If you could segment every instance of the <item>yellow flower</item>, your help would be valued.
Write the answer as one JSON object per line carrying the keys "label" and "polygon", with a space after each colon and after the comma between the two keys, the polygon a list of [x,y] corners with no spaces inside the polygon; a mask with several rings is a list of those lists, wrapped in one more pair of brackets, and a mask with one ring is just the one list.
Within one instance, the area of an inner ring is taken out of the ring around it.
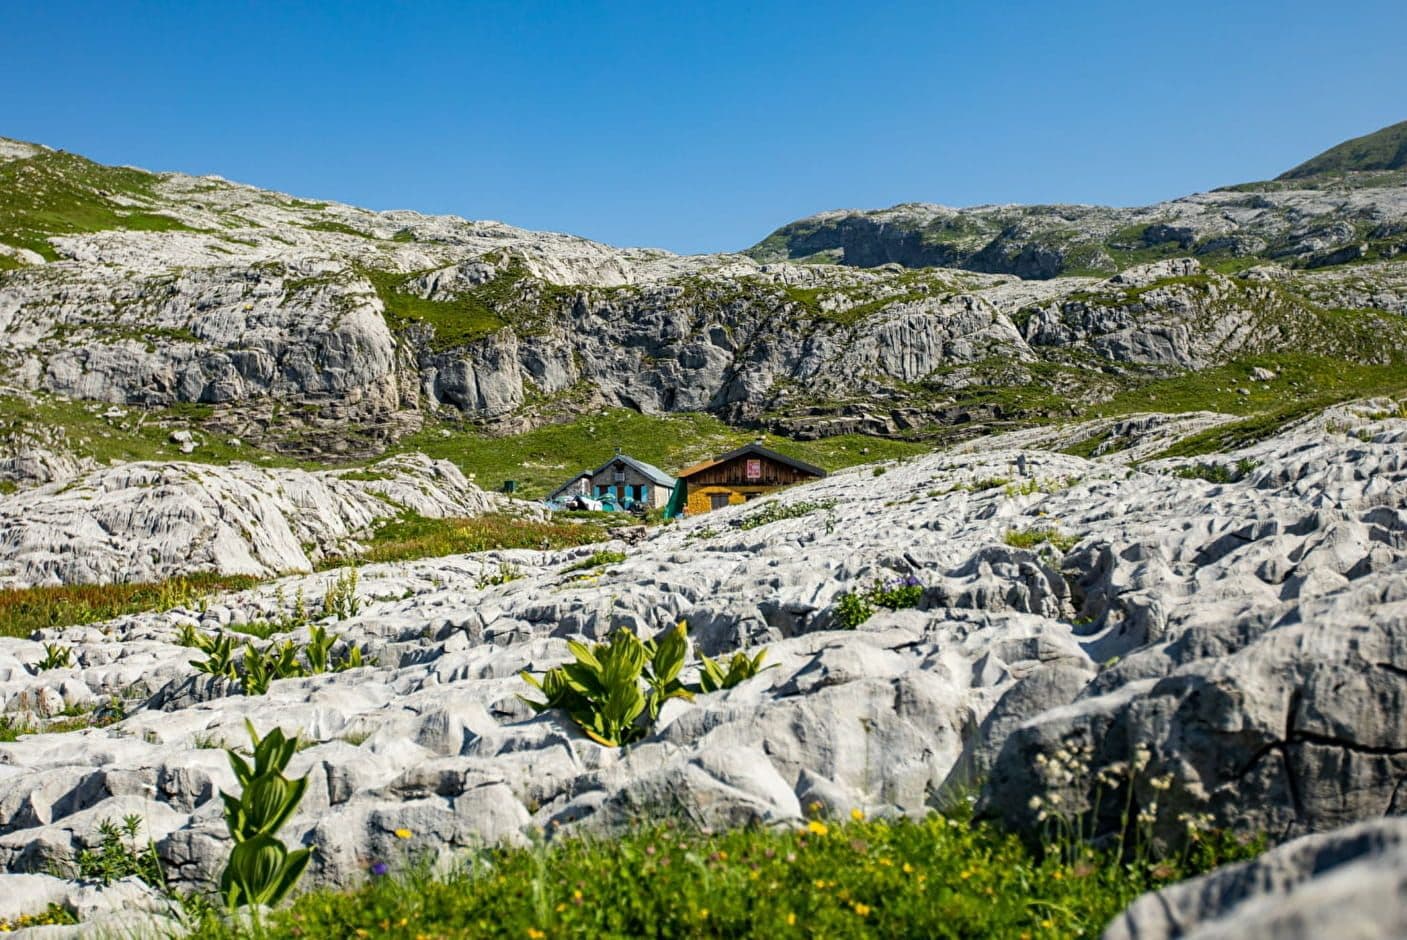
{"label": "yellow flower", "polygon": [[409,839],[413,837],[413,832],[406,828],[399,828],[394,831],[394,835],[400,839]]}
{"label": "yellow flower", "polygon": [[543,940],[546,936],[545,932],[536,928],[529,927],[527,930],[527,936],[532,940]]}
{"label": "yellow flower", "polygon": [[701,920],[709,918],[709,909],[705,908],[700,910],[699,917]]}
{"label": "yellow flower", "polygon": [[968,870],[964,870],[960,872],[960,877],[962,880],[966,880],[970,878],[972,874],[972,872]]}
{"label": "yellow flower", "polygon": [[1044,929],[1052,929],[1054,925],[1053,921],[1049,919],[1045,919],[1040,922],[1040,926]]}
{"label": "yellow flower", "polygon": [[909,863],[905,862],[902,867],[902,871],[906,874],[912,874],[915,870],[913,866]]}
{"label": "yellow flower", "polygon": [[822,890],[826,887],[826,882],[820,879],[816,879],[814,882],[815,889]]}
{"label": "yellow flower", "polygon": [[788,913],[786,921],[789,926],[794,926],[796,922],[796,915],[793,913]]}
{"label": "yellow flower", "polygon": [[857,822],[863,821],[865,817],[864,812],[858,808],[851,809],[851,818]]}
{"label": "yellow flower", "polygon": [[829,831],[828,825],[818,820],[811,820],[808,824],[807,828],[809,832],[821,837],[825,837]]}
{"label": "yellow flower", "polygon": [[871,909],[868,905],[857,902],[852,906],[856,914],[861,917],[865,917],[870,913]]}
{"label": "yellow flower", "polygon": [[578,901],[582,901],[583,895],[580,890],[574,890],[573,895],[574,900]]}

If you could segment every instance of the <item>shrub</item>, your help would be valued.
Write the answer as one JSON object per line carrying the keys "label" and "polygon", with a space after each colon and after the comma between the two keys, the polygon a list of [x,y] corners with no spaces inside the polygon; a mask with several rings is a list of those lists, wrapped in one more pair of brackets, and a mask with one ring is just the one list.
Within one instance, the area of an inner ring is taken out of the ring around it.
{"label": "shrub", "polygon": [[759,673],[766,649],[750,659],[742,652],[736,653],[726,668],[705,656],[700,658],[701,683],[689,688],[678,679],[688,655],[687,624],[682,621],[656,639],[641,641],[631,629],[616,629],[608,641],[588,647],[572,640],[567,644],[576,661],[547,671],[540,680],[524,670],[522,679],[547,696],[545,703],[522,699],[538,712],[560,707],[592,739],[605,746],[622,746],[644,737],[656,721],[663,703],[671,698],[692,699],[694,695],[729,688]]}
{"label": "shrub", "polygon": [[922,600],[924,585],[916,576],[908,575],[903,577],[885,580],[877,579],[865,591],[845,592],[837,596],[835,603],[835,618],[843,629],[855,629],[871,618],[877,607],[892,610],[916,608]]}
{"label": "shrub", "polygon": [[232,638],[221,632],[212,637],[192,629],[183,629],[177,639],[184,645],[192,646],[206,653],[206,659],[189,661],[198,672],[239,682],[245,695],[264,695],[273,680],[320,674],[329,671],[339,672],[365,665],[361,649],[349,641],[344,640],[340,656],[334,654],[334,648],[341,638],[328,632],[321,624],[310,627],[309,642],[301,647],[291,640],[261,648],[246,640],[242,648],[242,656],[236,656]]}
{"label": "shrub", "polygon": [[307,776],[291,781],[282,774],[299,744],[298,737],[286,738],[280,729],[275,728],[261,739],[250,722],[245,722],[253,747],[253,768],[233,749],[225,749],[242,792],[237,797],[221,791],[228,829],[235,843],[220,882],[220,889],[228,908],[250,905],[276,906],[291,889],[307,866],[312,850],[304,848],[291,852],[277,837],[277,832],[298,807],[307,785]]}
{"label": "shrub", "polygon": [[624,562],[628,557],[624,552],[605,550],[596,552],[564,569],[564,573],[569,573],[588,570],[598,567]]}
{"label": "shrub", "polygon": [[1008,530],[1003,537],[1003,542],[1012,547],[1022,549],[1032,549],[1041,544],[1047,544],[1061,554],[1066,553],[1079,543],[1081,536],[1064,535],[1054,528],[1034,528],[1025,530]]}
{"label": "shrub", "polygon": [[[677,680],[686,655],[685,625],[682,621],[659,641],[641,641],[631,629],[617,629],[607,642],[588,646],[572,640],[567,645],[577,661],[548,671],[540,681],[524,670],[521,677],[548,697],[544,703],[524,699],[538,712],[561,707],[588,736],[602,745],[616,747],[633,742],[648,733],[648,724],[640,719],[648,710],[651,722],[657,717],[664,700],[674,697],[692,697]],[[643,680],[648,690],[639,688]]]}
{"label": "shrub", "polygon": [[166,891],[166,878],[153,843],[148,839],[145,846],[138,845],[137,836],[142,826],[142,817],[136,814],[130,814],[124,817],[120,826],[105,818],[99,822],[99,844],[96,850],[82,849],[77,858],[78,878],[100,881],[104,886],[122,878],[135,876],[160,891]]}
{"label": "shrub", "polygon": [[58,644],[45,643],[45,656],[35,664],[36,673],[52,669],[67,668],[72,665],[72,649]]}
{"label": "shrub", "polygon": [[729,689],[755,676],[762,671],[761,664],[767,652],[764,648],[754,658],[749,658],[745,652],[736,652],[730,660],[726,669],[718,662],[705,655],[700,655],[700,679],[699,690],[706,693]]}
{"label": "shrub", "polygon": [[1174,476],[1187,479],[1198,479],[1219,484],[1226,484],[1238,482],[1243,479],[1259,466],[1259,461],[1249,458],[1242,458],[1233,465],[1227,465],[1209,462],[1200,462],[1175,468],[1172,472]]}
{"label": "shrub", "polygon": [[333,616],[340,620],[353,618],[360,612],[360,602],[356,595],[359,575],[356,569],[352,568],[342,574],[327,588],[323,602],[323,616]]}
{"label": "shrub", "polygon": [[500,563],[496,571],[492,573],[484,573],[476,582],[477,588],[481,590],[494,586],[510,583],[523,577],[521,570],[516,566],[510,563]]}
{"label": "shrub", "polygon": [[785,504],[775,500],[736,523],[738,528],[748,530],[782,520],[801,517],[819,510],[827,510],[837,505],[833,499],[824,501],[801,501]]}

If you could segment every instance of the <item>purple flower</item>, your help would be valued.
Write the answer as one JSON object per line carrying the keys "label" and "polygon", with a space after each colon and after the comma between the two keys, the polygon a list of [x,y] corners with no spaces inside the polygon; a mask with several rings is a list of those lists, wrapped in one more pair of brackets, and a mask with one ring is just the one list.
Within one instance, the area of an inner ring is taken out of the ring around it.
{"label": "purple flower", "polygon": [[389,869],[387,864],[381,861],[377,861],[371,866],[370,871],[372,875],[378,877],[387,875]]}

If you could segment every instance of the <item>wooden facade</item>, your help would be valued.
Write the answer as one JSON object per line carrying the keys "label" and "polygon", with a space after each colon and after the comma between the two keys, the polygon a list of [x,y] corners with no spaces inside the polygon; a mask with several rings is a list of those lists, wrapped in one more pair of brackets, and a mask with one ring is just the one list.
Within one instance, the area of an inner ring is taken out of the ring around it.
{"label": "wooden facade", "polygon": [[751,444],[680,472],[679,479],[687,488],[686,513],[693,515],[749,501],[781,487],[825,477],[825,470],[787,457],[756,444]]}

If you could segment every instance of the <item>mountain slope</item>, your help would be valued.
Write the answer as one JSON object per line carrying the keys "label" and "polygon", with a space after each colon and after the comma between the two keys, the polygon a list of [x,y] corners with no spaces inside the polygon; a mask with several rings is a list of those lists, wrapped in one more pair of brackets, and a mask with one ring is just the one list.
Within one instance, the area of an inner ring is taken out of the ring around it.
{"label": "mountain slope", "polygon": [[881,210],[842,210],[821,213],[783,226],[746,253],[759,261],[804,260],[868,267],[894,262],[909,267],[942,266],[1036,278],[1084,274],[1111,274],[1137,263],[1190,253],[1209,263],[1232,267],[1265,260],[1305,268],[1330,266],[1367,257],[1392,257],[1407,250],[1407,174],[1367,172],[1399,169],[1407,152],[1406,122],[1331,149],[1270,183],[1246,184],[1139,208],[1084,206],[981,206],[964,209],[914,203]]}
{"label": "mountain slope", "polygon": [[[1148,384],[1191,370],[1227,367],[1290,352],[1317,364],[1299,372],[1309,384],[1407,361],[1407,264],[1390,259],[1406,237],[1407,189],[1202,194],[1146,210],[1011,206],[969,210],[913,205],[860,216],[832,213],[816,217],[815,232],[852,232],[855,246],[909,246],[862,260],[879,267],[762,261],[743,255],[679,256],[487,222],[308,201],[219,179],[109,167],[35,145],[0,140],[0,470],[0,484],[46,479],[74,464],[52,452],[96,462],[154,450],[171,431],[190,430],[202,442],[195,456],[361,460],[406,440],[471,442],[624,407],[649,415],[705,411],[737,426],[811,439],[859,432],[932,442],[1084,414]],[[1082,268],[1125,267],[1116,278],[1055,276],[1080,257]],[[1251,266],[1256,251],[1277,256],[1279,264]]]}
{"label": "mountain slope", "polygon": [[1277,180],[1296,180],[1323,174],[1340,174],[1348,172],[1363,172],[1407,169],[1407,120],[1366,135],[1343,142],[1280,175]]}

